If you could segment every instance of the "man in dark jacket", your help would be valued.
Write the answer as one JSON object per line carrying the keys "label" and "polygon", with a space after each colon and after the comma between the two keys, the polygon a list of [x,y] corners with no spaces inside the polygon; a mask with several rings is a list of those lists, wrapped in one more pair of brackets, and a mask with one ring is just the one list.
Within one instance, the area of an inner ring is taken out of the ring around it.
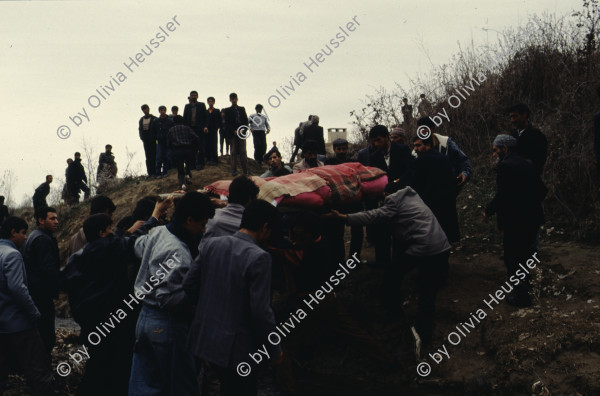
{"label": "man in dark jacket", "polygon": [[99,180],[103,178],[115,178],[117,173],[117,165],[114,158],[115,158],[112,152],[112,145],[108,144],[105,147],[105,152],[100,154],[98,167],[97,174],[97,179]]}
{"label": "man in dark jacket", "polygon": [[176,123],[176,125],[170,128],[167,137],[167,144],[171,157],[171,161],[178,171],[178,185],[183,186],[187,184],[191,184],[192,175],[191,171],[195,163],[195,153],[197,152],[199,144],[199,139],[196,133],[190,128],[180,123]]}
{"label": "man in dark jacket", "polygon": [[[127,395],[129,377],[135,334],[136,315],[128,309],[124,302],[132,291],[133,284],[128,281],[128,265],[136,261],[133,249],[137,238],[147,233],[150,228],[159,225],[158,219],[172,203],[171,199],[156,204],[151,218],[147,221],[130,237],[113,237],[111,217],[103,213],[91,215],[85,221],[83,225],[87,243],[83,249],[70,257],[63,273],[73,315],[81,327],[80,340],[88,349],[89,359],[86,363],[85,372],[76,395]],[[99,344],[90,334],[96,326],[115,326]],[[90,344],[92,339],[96,345]]]}
{"label": "man in dark jacket", "polygon": [[159,106],[159,110],[160,116],[153,121],[151,130],[152,136],[156,138],[156,172],[158,177],[165,176],[170,168],[170,164],[167,145],[167,135],[170,128],[174,126],[173,121],[166,115],[166,106]]}
{"label": "man in dark jacket", "polygon": [[0,394],[4,390],[10,370],[15,362],[11,361],[15,355],[20,367],[23,372],[34,395],[47,396],[54,395],[52,381],[51,361],[47,353],[37,328],[37,324],[40,314],[33,301],[28,291],[27,277],[22,257],[18,249],[22,247],[26,240],[27,223],[23,219],[16,217],[8,217],[0,228]]}
{"label": "man in dark jacket", "polygon": [[[524,263],[532,254],[532,245],[535,240],[540,226],[545,221],[542,207],[542,203],[547,191],[541,180],[540,176],[532,163],[519,155],[514,151],[518,144],[514,137],[507,135],[498,135],[493,143],[494,156],[499,160],[497,172],[497,192],[483,214],[485,219],[497,213],[498,226],[504,233],[503,241],[504,253],[504,261],[508,271],[508,276],[512,277],[519,268],[519,263]],[[507,297],[507,302],[512,305],[522,307],[531,305],[531,298],[529,294],[529,273],[523,282],[516,285],[514,295]]]}
{"label": "man in dark jacket", "polygon": [[8,208],[4,203],[5,202],[5,198],[4,196],[0,196],[0,226],[4,220],[5,219],[9,217],[9,213]]}
{"label": "man in dark jacket", "polygon": [[318,146],[317,154],[326,155],[323,126],[319,126],[319,117],[313,114],[310,120],[310,124],[304,127],[302,134],[302,141],[305,142],[309,140],[313,140],[317,142]]}
{"label": "man in dark jacket", "polygon": [[512,124],[517,128],[511,134],[517,141],[517,146],[515,152],[524,158],[533,162],[535,168],[539,175],[542,175],[547,156],[547,140],[544,134],[538,129],[532,126],[529,121],[530,111],[527,105],[520,103],[513,106],[508,110]]}
{"label": "man in dark jacket", "polygon": [[145,104],[140,107],[144,114],[145,115],[139,119],[139,136],[143,143],[146,160],[146,165],[148,176],[152,176],[155,175],[156,151],[156,141],[151,134],[151,129],[152,123],[156,118],[154,115],[150,114],[149,106]]}
{"label": "man in dark jacket", "polygon": [[414,173],[407,185],[411,186],[435,215],[450,243],[460,240],[456,206],[456,184],[450,160],[444,155],[437,151],[433,147],[434,143],[432,134],[426,139],[422,139],[417,136],[413,139],[414,149],[418,156],[417,160],[414,163]]}
{"label": "man in dark jacket", "polygon": [[217,108],[214,107],[215,101],[215,97],[210,97],[206,99],[209,106],[206,113],[206,130],[204,130],[206,142],[205,149],[206,151],[207,165],[218,165],[218,140],[219,128],[221,127],[222,123],[221,111]]}
{"label": "man in dark jacket", "polygon": [[57,241],[53,234],[57,231],[59,222],[56,210],[50,207],[43,207],[36,210],[35,216],[38,228],[31,233],[23,249],[23,256],[26,267],[30,293],[33,300],[41,314],[38,328],[49,357],[55,344],[55,311],[53,299],[58,298],[60,261]]}
{"label": "man in dark jacket", "polygon": [[105,147],[105,152],[100,154],[97,172],[97,183],[98,181],[97,193],[102,193],[103,191],[111,186],[111,180],[113,184],[114,183],[118,169],[112,151],[112,147],[109,143]]}
{"label": "man in dark jacket", "polygon": [[205,144],[205,134],[204,132],[206,128],[206,107],[204,103],[197,101],[198,97],[197,91],[190,91],[190,103],[186,104],[183,116],[185,125],[191,128],[197,135],[199,139],[199,148],[196,160],[197,169],[200,170],[204,168]]}
{"label": "man in dark jacket", "polygon": [[458,194],[463,185],[472,178],[472,170],[469,158],[450,137],[434,133],[436,126],[434,122],[428,117],[417,120],[417,126],[427,126],[426,131],[431,132],[433,143],[433,148],[437,151],[448,157],[452,166],[452,171],[456,181],[457,188],[456,193]]}
{"label": "man in dark jacket", "polygon": [[84,191],[84,199],[89,198],[90,190],[86,183],[87,183],[87,177],[81,161],[82,161],[80,152],[76,152],[74,155],[75,159],[68,167],[66,171],[68,191],[70,195],[70,202],[75,203],[79,202],[80,195],[80,191]]}
{"label": "man in dark jacket", "polygon": [[[375,150],[372,154],[370,160],[370,166],[377,167],[387,172],[388,182],[391,183],[396,180],[407,178],[410,179],[414,159],[411,154],[410,149],[405,145],[401,145],[391,142],[388,129],[382,125],[377,125],[370,130],[369,137]],[[373,227],[368,232],[372,237],[375,244],[377,267],[385,267],[391,264],[391,260],[390,250],[391,248],[391,232],[388,226],[384,224],[379,227]],[[372,206],[367,209],[374,209]]]}
{"label": "man in dark jacket", "polygon": [[[231,150],[231,159],[232,175],[237,176],[237,166],[238,154],[240,158],[240,163],[244,174],[248,174],[247,163],[246,140],[250,134],[247,114],[244,107],[238,106],[238,97],[236,93],[231,93],[229,96],[232,106],[225,109],[225,121],[227,126],[228,132],[227,134],[230,140]],[[243,127],[244,125],[245,129],[239,127]]]}
{"label": "man in dark jacket", "polygon": [[35,190],[33,197],[33,203],[34,211],[41,207],[47,206],[46,199],[50,192],[50,185],[54,179],[52,175],[46,175],[46,181],[38,186]]}

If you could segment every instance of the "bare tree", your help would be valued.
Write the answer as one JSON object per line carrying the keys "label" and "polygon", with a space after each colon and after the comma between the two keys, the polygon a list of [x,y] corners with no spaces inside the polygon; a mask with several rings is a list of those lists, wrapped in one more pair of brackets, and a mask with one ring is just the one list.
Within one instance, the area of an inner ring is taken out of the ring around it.
{"label": "bare tree", "polygon": [[5,205],[10,206],[14,206],[15,202],[13,199],[13,194],[12,190],[17,181],[17,177],[13,169],[4,170],[0,179],[0,195],[5,196]]}

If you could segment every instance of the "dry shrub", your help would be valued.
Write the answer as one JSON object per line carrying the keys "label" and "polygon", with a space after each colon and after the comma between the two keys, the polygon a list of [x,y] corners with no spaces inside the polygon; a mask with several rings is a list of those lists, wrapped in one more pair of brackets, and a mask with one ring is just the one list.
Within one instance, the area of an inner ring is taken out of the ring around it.
{"label": "dry shrub", "polygon": [[[557,17],[553,15],[533,16],[526,25],[516,30],[505,31],[495,46],[461,48],[450,64],[439,67],[426,76],[410,80],[406,89],[399,85],[392,89],[380,88],[374,95],[368,96],[363,109],[352,112],[355,136],[361,141],[372,126],[378,124],[390,126],[402,119],[400,108],[402,97],[408,97],[416,112],[418,94],[426,93],[436,112],[445,110],[450,118],[438,128],[438,132],[452,137],[471,158],[475,176],[489,185],[490,193],[494,191],[494,175],[490,168],[491,143],[497,134],[512,131],[507,109],[513,104],[520,102],[528,104],[531,110],[531,120],[549,139],[548,157],[543,177],[549,191],[545,204],[546,217],[552,224],[569,228],[575,237],[582,239],[597,238],[600,233],[596,225],[600,220],[598,185],[593,148],[593,115],[600,110],[596,89],[600,84],[600,53],[594,39],[600,26],[597,1],[586,1],[583,10],[568,17]],[[480,75],[481,86],[474,84],[475,90],[455,109],[449,105],[448,98]]]}

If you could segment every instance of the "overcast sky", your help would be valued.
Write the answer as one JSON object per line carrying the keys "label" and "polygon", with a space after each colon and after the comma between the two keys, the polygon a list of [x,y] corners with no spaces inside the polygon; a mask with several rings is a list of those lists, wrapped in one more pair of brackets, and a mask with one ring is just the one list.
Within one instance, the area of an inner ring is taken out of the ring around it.
{"label": "overcast sky", "polygon": [[[107,143],[111,143],[121,173],[127,165],[126,150],[135,154],[129,168],[142,173],[144,154],[137,128],[141,104],[148,103],[153,114],[158,115],[158,106],[185,105],[190,90],[198,90],[201,102],[214,95],[217,108],[229,106],[228,93],[237,91],[240,103],[251,114],[256,103],[263,103],[271,122],[272,130],[267,144],[293,134],[294,128],[310,114],[319,114],[322,127],[351,127],[349,112],[361,106],[361,100],[381,86],[392,88],[449,61],[461,43],[491,39],[481,28],[500,30],[525,24],[530,15],[548,12],[563,15],[580,8],[581,0],[479,1],[407,1],[403,0],[326,2],[322,1],[279,1],[242,2],[72,1],[0,1],[0,95],[2,147],[0,170],[13,169],[17,179],[11,198],[20,204],[25,194],[31,196],[46,174],[54,174],[56,179],[64,179],[65,161],[76,151],[83,152],[84,141],[94,152],[94,164]],[[309,60],[329,44],[332,53],[315,66]],[[70,128],[70,137],[61,140],[56,131],[63,126]],[[132,64],[143,48],[149,54]],[[248,154],[252,156],[251,138],[248,142]],[[52,188],[62,188],[58,182]]]}

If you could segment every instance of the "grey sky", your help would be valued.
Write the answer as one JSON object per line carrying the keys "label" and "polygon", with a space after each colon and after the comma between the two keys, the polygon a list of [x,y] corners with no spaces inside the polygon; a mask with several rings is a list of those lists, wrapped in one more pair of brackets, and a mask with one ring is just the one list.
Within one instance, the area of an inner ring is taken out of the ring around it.
{"label": "grey sky", "polygon": [[[240,102],[252,114],[255,103],[262,103],[267,110],[273,131],[268,137],[268,147],[274,139],[280,144],[308,114],[318,114],[324,127],[350,127],[349,111],[360,107],[362,100],[379,86],[394,87],[394,81],[405,85],[407,77],[427,73],[433,67],[446,63],[458,49],[457,42],[482,42],[486,37],[482,27],[500,30],[526,22],[529,15],[547,12],[565,14],[580,7],[580,0],[494,1],[362,1],[326,2],[309,0],[300,2],[283,1],[225,2],[157,2],[153,1],[103,2],[52,2],[18,1],[0,2],[0,98],[3,120],[0,171],[13,168],[18,179],[11,197],[18,203],[50,174],[64,180],[65,159],[82,150],[83,139],[95,150],[94,165],[106,142],[111,144],[121,173],[127,165],[125,148],[136,153],[130,167],[142,173],[143,148],[137,132],[141,103],[148,103],[154,115],[159,105],[184,107],[190,90],[197,90],[203,103],[208,96],[215,96],[217,108],[229,106],[228,93],[236,91]],[[328,44],[354,17],[360,25],[311,72],[303,64]],[[160,26],[171,35],[130,72],[123,63],[136,56],[160,31]],[[267,99],[285,84],[294,87],[276,109],[270,106]],[[69,118],[82,111],[83,106],[90,119],[77,127]],[[62,125],[70,126],[71,137],[59,140],[56,129]],[[102,91],[121,71],[127,79]],[[103,100],[94,110],[87,101],[91,94]],[[175,16],[180,25],[172,32],[168,32],[166,25]],[[305,73],[306,81],[290,84],[290,76],[296,78],[298,72]],[[249,155],[254,149],[249,140]],[[107,98],[102,99],[96,89]]]}

